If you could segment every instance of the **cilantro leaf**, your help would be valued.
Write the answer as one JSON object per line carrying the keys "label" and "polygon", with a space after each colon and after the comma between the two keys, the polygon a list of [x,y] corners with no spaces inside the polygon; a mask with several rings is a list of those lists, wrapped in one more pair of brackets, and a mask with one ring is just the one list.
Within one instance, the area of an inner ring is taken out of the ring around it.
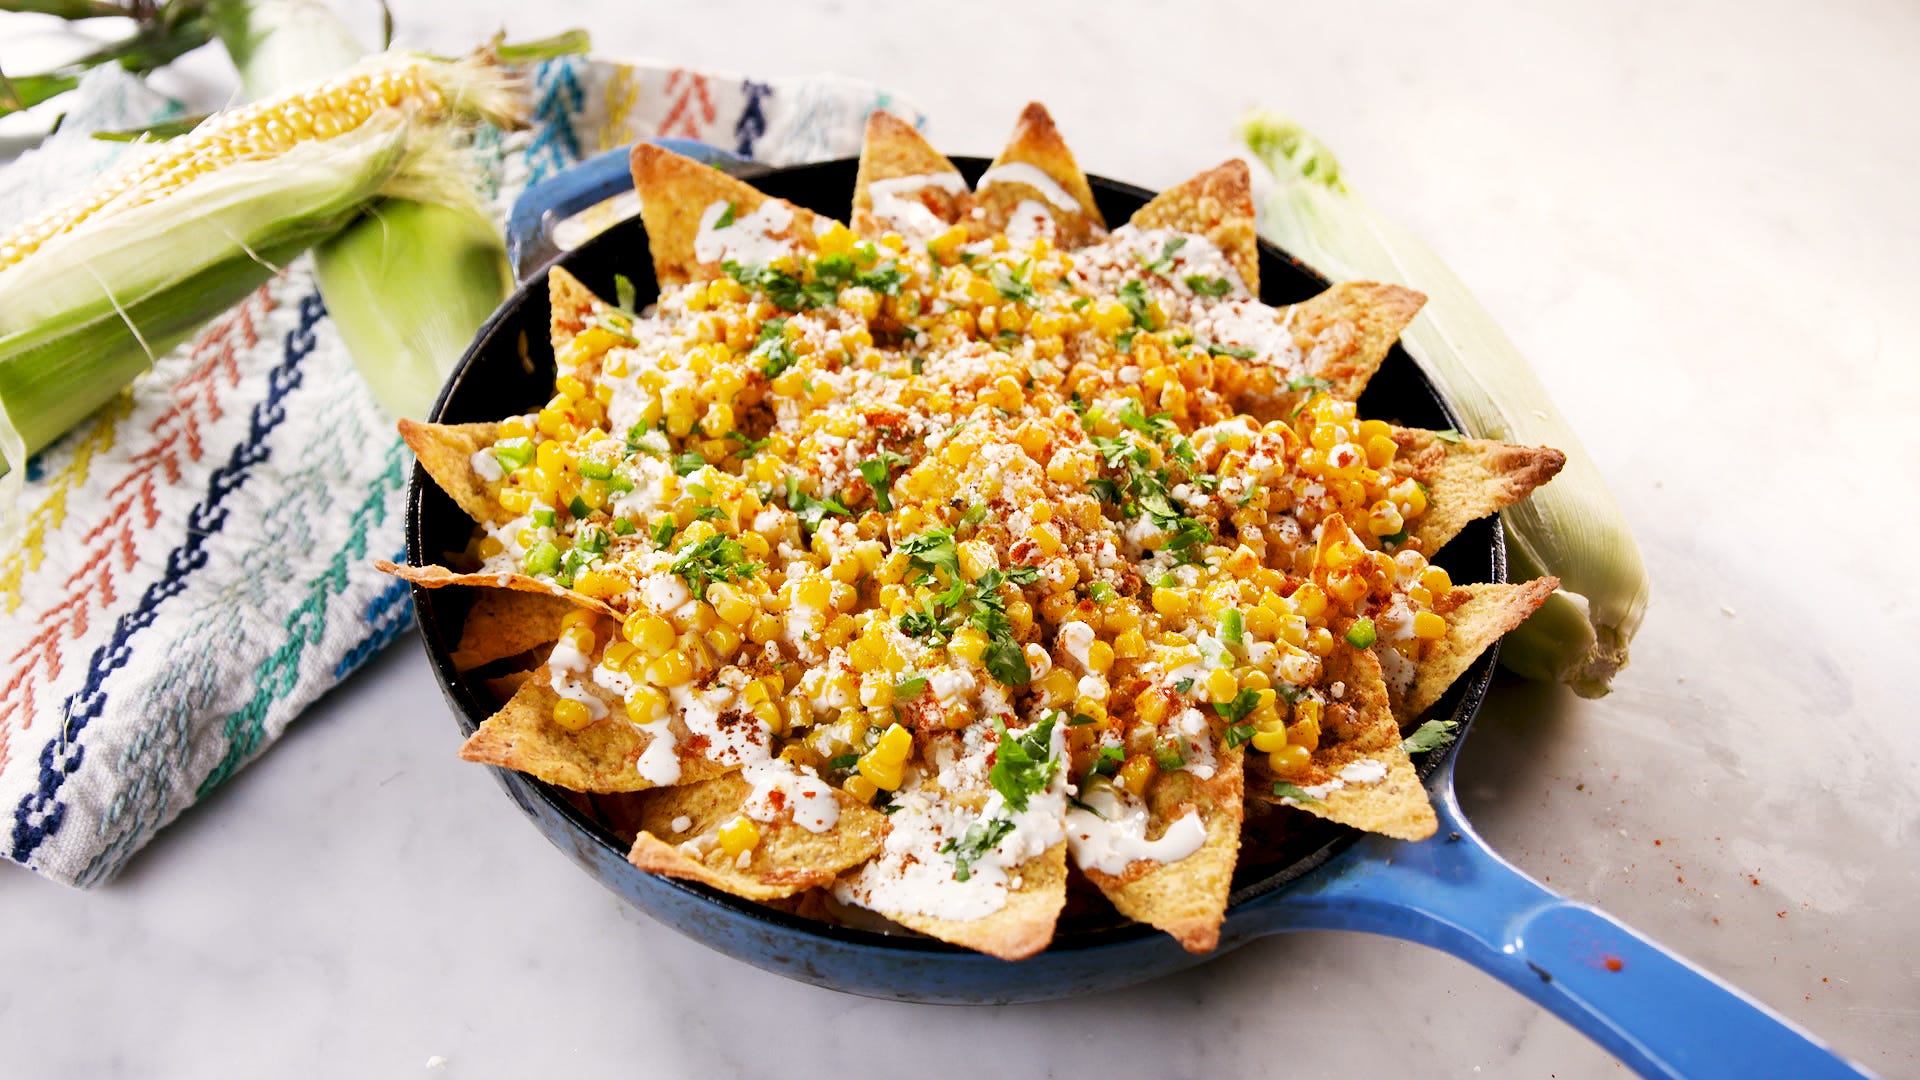
{"label": "cilantro leaf", "polygon": [[1018,303],[1031,303],[1035,290],[1031,282],[1033,265],[1031,260],[1026,260],[1016,269],[1011,270],[1004,265],[995,265],[989,273],[989,280],[1003,299]]}
{"label": "cilantro leaf", "polygon": [[1216,344],[1210,344],[1206,346],[1206,351],[1211,355],[1223,355],[1240,359],[1250,359],[1258,355],[1257,350],[1250,347]]}
{"label": "cilantro leaf", "polygon": [[1013,737],[996,718],[995,725],[1000,734],[995,760],[988,776],[989,783],[999,792],[1014,812],[1026,811],[1030,797],[1044,790],[1058,770],[1058,761],[1052,757],[1051,740],[1058,714],[1051,714],[1018,737]]}
{"label": "cilantro leaf", "polygon": [[1198,295],[1216,299],[1226,296],[1232,289],[1231,281],[1224,277],[1211,278],[1200,275],[1187,275],[1184,280],[1185,284]]}
{"label": "cilantro leaf", "polygon": [[1010,818],[998,817],[972,825],[961,838],[948,840],[939,850],[943,853],[952,853],[955,857],[954,880],[962,882],[970,880],[972,865],[991,851],[1013,830],[1014,824]]}
{"label": "cilantro leaf", "polygon": [[1173,256],[1187,244],[1188,238],[1182,235],[1170,238],[1165,242],[1159,255],[1150,261],[1140,257],[1144,270],[1154,273],[1161,273],[1173,267]]}
{"label": "cilantro leaf", "polygon": [[945,570],[956,582],[961,578],[957,550],[951,530],[943,528],[931,530],[908,539],[900,545],[899,550],[908,555],[913,564],[929,571],[936,569]]}
{"label": "cilantro leaf", "polygon": [[726,228],[734,223],[736,218],[736,204],[730,201],[723,212],[715,221],[712,228],[717,230]]}
{"label": "cilantro leaf", "polygon": [[673,456],[672,467],[676,475],[684,477],[705,467],[708,463],[702,454],[695,451],[689,451]]}
{"label": "cilantro leaf", "polygon": [[883,513],[890,513],[893,509],[890,493],[891,471],[894,466],[907,464],[909,459],[901,455],[882,449],[876,457],[858,463],[857,469],[873,491],[877,508]]}
{"label": "cilantro leaf", "polygon": [[757,564],[749,560],[739,542],[731,537],[717,535],[707,537],[681,551],[669,568],[671,572],[685,579],[697,597],[704,597],[709,583],[752,578],[759,568]]}
{"label": "cilantro leaf", "polygon": [[1291,799],[1298,803],[1317,803],[1321,800],[1316,798],[1297,785],[1282,781],[1275,781],[1272,791],[1275,796],[1285,799]]}
{"label": "cilantro leaf", "polygon": [[827,515],[850,516],[852,512],[846,505],[836,498],[816,498],[799,490],[799,480],[797,474],[789,474],[786,479],[785,498],[788,509],[795,513],[803,525],[810,530],[816,530]]}
{"label": "cilantro leaf", "polygon": [[1402,749],[1409,754],[1420,753],[1439,749],[1453,741],[1458,725],[1457,721],[1436,719],[1425,722],[1402,742]]}
{"label": "cilantro leaf", "polygon": [[928,686],[928,679],[923,676],[915,676],[894,684],[893,689],[897,700],[911,700],[919,696]]}
{"label": "cilantro leaf", "polygon": [[1149,302],[1144,281],[1137,279],[1126,282],[1118,291],[1118,299],[1131,315],[1137,329],[1152,331],[1157,329],[1148,306]]}

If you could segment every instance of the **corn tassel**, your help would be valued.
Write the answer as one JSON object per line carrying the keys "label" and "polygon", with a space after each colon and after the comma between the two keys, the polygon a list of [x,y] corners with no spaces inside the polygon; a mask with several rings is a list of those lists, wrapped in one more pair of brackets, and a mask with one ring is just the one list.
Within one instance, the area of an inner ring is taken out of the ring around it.
{"label": "corn tassel", "polygon": [[1379,214],[1348,189],[1330,152],[1310,134],[1279,116],[1257,113],[1243,121],[1240,136],[1273,173],[1278,185],[1263,215],[1262,233],[1326,275],[1401,283],[1428,294],[1428,304],[1401,337],[1408,351],[1442,390],[1474,436],[1556,447],[1568,461],[1556,480],[1501,513],[1515,576],[1557,575],[1562,590],[1503,644],[1502,661],[1524,676],[1563,681],[1582,696],[1601,697],[1626,660],[1649,598],[1651,583],[1624,515],[1597,469],[1523,357],[1469,290],[1423,243]]}

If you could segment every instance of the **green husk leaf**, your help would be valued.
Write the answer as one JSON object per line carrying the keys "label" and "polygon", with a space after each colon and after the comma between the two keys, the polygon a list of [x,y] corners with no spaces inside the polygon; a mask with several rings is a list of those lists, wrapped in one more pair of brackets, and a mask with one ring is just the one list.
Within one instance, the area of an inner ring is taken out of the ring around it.
{"label": "green husk leaf", "polygon": [[1419,240],[1375,210],[1349,188],[1331,151],[1299,125],[1272,113],[1256,112],[1243,119],[1239,136],[1273,174],[1277,185],[1262,215],[1261,232],[1292,254],[1331,277],[1405,284],[1426,294],[1429,301],[1401,337],[1403,346],[1443,390],[1473,436],[1555,448],[1566,454],[1566,465],[1554,481],[1501,512],[1516,576],[1554,574],[1562,588],[1539,613],[1507,638],[1501,659],[1521,675],[1562,681],[1584,696],[1602,696],[1628,659],[1628,648],[1650,598],[1650,581],[1625,516],[1591,459],[1518,349],[1463,282]]}

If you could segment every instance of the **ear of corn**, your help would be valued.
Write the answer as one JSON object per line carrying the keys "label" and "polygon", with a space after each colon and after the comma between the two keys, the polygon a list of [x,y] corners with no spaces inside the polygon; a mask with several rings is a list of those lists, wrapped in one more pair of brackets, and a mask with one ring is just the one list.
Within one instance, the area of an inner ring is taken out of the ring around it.
{"label": "ear of corn", "polygon": [[473,209],[405,199],[386,199],[363,218],[315,250],[317,280],[337,328],[382,407],[397,416],[422,417],[436,395],[446,371],[511,288],[511,275],[496,225]]}
{"label": "ear of corn", "polygon": [[187,182],[163,201],[152,201],[66,230],[43,245],[31,260],[0,274],[0,416],[12,430],[9,465],[38,450],[113,396],[157,354],[185,339],[209,316],[235,303],[306,247],[336,232],[399,171],[407,151],[407,125],[390,116],[323,147],[303,146],[274,160],[241,163]]}
{"label": "ear of corn", "polygon": [[1582,696],[1601,696],[1628,659],[1628,646],[1641,621],[1650,595],[1650,582],[1627,520],[1595,466],[1522,355],[1465,285],[1421,241],[1378,213],[1346,187],[1332,153],[1308,132],[1278,116],[1257,113],[1243,123],[1240,136],[1273,173],[1277,186],[1262,218],[1262,232],[1314,268],[1335,277],[1400,283],[1427,293],[1428,302],[1401,340],[1458,411],[1471,435],[1557,448],[1566,454],[1566,465],[1555,481],[1501,512],[1516,576],[1559,576],[1562,590],[1503,644],[1502,660],[1523,676],[1563,681]]}

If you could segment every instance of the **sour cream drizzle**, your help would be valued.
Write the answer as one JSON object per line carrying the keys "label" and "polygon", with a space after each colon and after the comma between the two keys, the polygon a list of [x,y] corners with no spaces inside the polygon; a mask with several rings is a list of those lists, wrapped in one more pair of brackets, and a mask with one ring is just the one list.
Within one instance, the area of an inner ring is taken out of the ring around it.
{"label": "sour cream drizzle", "polygon": [[1162,836],[1154,840],[1145,839],[1150,817],[1146,804],[1123,793],[1112,784],[1100,784],[1089,789],[1080,797],[1087,810],[1077,805],[1066,810],[1066,826],[1069,851],[1078,866],[1116,876],[1124,873],[1133,862],[1146,860],[1166,864],[1180,861],[1200,848],[1207,835],[1198,813],[1192,809],[1168,825]]}
{"label": "sour cream drizzle", "polygon": [[994,167],[984,173],[976,185],[976,190],[983,191],[990,186],[1000,183],[1017,183],[1034,189],[1056,208],[1071,212],[1078,212],[1082,210],[1081,204],[1056,181],[1037,167],[1027,163],[1015,162]]}
{"label": "sour cream drizzle", "polygon": [[898,177],[874,181],[867,186],[872,202],[872,214],[905,234],[916,237],[933,235],[946,225],[927,206],[910,195],[932,187],[957,195],[968,191],[964,178],[957,173],[941,173]]}

